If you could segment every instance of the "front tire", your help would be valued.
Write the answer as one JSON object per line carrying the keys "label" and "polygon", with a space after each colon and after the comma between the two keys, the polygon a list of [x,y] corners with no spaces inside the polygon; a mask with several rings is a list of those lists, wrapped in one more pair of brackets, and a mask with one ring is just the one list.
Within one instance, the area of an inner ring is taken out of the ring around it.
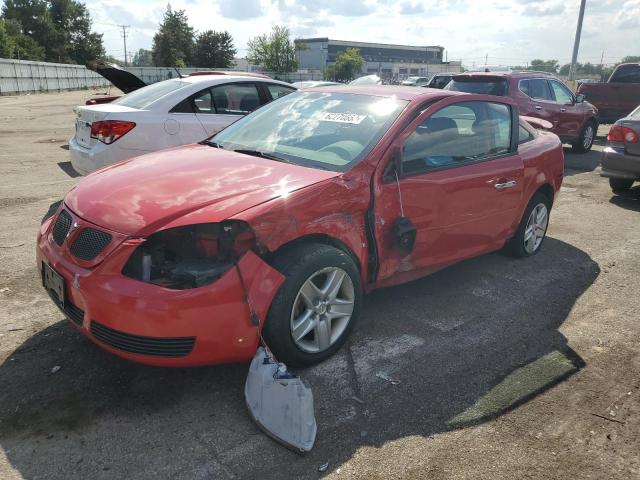
{"label": "front tire", "polygon": [[590,151],[592,147],[595,137],[597,133],[597,125],[592,119],[584,125],[576,142],[572,143],[572,151],[576,153],[586,153]]}
{"label": "front tire", "polygon": [[609,178],[609,183],[611,188],[614,193],[624,192],[629,191],[635,181],[629,179],[613,178]]}
{"label": "front tire", "polygon": [[529,257],[539,252],[546,237],[551,206],[551,202],[547,196],[539,192],[532,197],[526,208],[517,231],[513,238],[509,241],[509,252],[516,257]]}
{"label": "front tire", "polygon": [[341,250],[324,244],[311,243],[299,245],[277,256],[274,261],[274,267],[284,274],[286,278],[271,305],[263,330],[264,339],[278,360],[294,367],[308,366],[321,362],[335,353],[344,343],[353,329],[362,306],[362,290],[359,272],[352,258]]}

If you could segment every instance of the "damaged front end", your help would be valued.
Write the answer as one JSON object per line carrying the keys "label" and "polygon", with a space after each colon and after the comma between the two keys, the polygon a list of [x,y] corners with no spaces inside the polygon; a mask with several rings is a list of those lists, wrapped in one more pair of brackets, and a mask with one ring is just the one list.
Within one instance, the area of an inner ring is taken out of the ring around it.
{"label": "damaged front end", "polygon": [[202,287],[215,281],[236,265],[238,261],[246,252],[255,248],[255,237],[247,224],[237,221],[190,225],[163,230],[152,235],[141,243],[123,269],[123,274],[131,278],[171,289],[182,290]]}

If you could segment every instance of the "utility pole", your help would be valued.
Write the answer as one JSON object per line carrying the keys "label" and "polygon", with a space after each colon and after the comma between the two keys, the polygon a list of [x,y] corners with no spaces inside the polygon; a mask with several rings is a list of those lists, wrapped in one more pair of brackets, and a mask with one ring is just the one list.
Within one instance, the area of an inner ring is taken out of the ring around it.
{"label": "utility pole", "polygon": [[576,31],[571,64],[569,75],[569,80],[571,81],[575,80],[576,69],[576,65],[579,47],[582,27],[585,8],[586,0],[581,0],[578,21]]}
{"label": "utility pole", "polygon": [[118,27],[122,29],[122,35],[124,46],[124,66],[126,67],[128,66],[127,59],[127,48],[126,43],[127,33],[127,29],[131,27],[128,25],[118,25]]}
{"label": "utility pole", "polygon": [[485,57],[485,66],[487,66],[488,60],[488,52]]}

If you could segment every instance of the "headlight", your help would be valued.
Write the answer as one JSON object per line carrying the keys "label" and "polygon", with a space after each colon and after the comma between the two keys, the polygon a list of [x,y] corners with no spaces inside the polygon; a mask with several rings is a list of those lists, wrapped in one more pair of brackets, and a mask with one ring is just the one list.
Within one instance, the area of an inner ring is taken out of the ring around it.
{"label": "headlight", "polygon": [[237,221],[219,223],[199,224],[169,229],[153,234],[135,250],[122,271],[128,277],[172,289],[187,289],[200,287],[212,283],[230,269],[245,252],[255,247],[255,238],[250,228],[246,223]]}

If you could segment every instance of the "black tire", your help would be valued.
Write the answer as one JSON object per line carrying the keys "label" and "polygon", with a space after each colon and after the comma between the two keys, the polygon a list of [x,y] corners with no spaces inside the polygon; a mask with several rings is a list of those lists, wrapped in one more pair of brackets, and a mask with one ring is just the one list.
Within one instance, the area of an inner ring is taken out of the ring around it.
{"label": "black tire", "polygon": [[[578,138],[572,145],[572,151],[576,153],[586,153],[590,151],[593,145],[593,142],[597,134],[598,125],[592,120],[588,120],[585,124],[582,129]],[[590,142],[586,142],[587,131],[591,128],[591,138]],[[589,143],[586,146],[585,143]]]}
{"label": "black tire", "polygon": [[541,249],[546,237],[546,226],[544,232],[544,236],[542,240],[535,250],[532,252],[527,251],[525,247],[525,232],[529,218],[534,208],[541,204],[545,206],[547,210],[547,227],[551,208],[551,201],[547,196],[537,191],[531,199],[526,208],[515,235],[512,238],[507,245],[507,250],[510,255],[521,258],[524,257],[528,257],[537,254]]}
{"label": "black tire", "polygon": [[[275,297],[270,307],[263,330],[263,337],[277,359],[293,367],[303,367],[318,363],[333,355],[344,343],[353,329],[362,307],[362,288],[358,269],[354,261],[348,254],[341,250],[331,246],[315,243],[308,243],[293,247],[276,256],[272,265],[287,277]],[[353,303],[354,307],[352,315],[345,329],[329,348],[323,351],[315,353],[306,352],[295,343],[292,336],[290,320],[294,303],[302,285],[316,272],[328,267],[337,267],[346,272],[352,282],[354,293]]]}
{"label": "black tire", "polygon": [[615,178],[609,178],[609,183],[611,188],[614,193],[623,192],[630,190],[635,180]]}

